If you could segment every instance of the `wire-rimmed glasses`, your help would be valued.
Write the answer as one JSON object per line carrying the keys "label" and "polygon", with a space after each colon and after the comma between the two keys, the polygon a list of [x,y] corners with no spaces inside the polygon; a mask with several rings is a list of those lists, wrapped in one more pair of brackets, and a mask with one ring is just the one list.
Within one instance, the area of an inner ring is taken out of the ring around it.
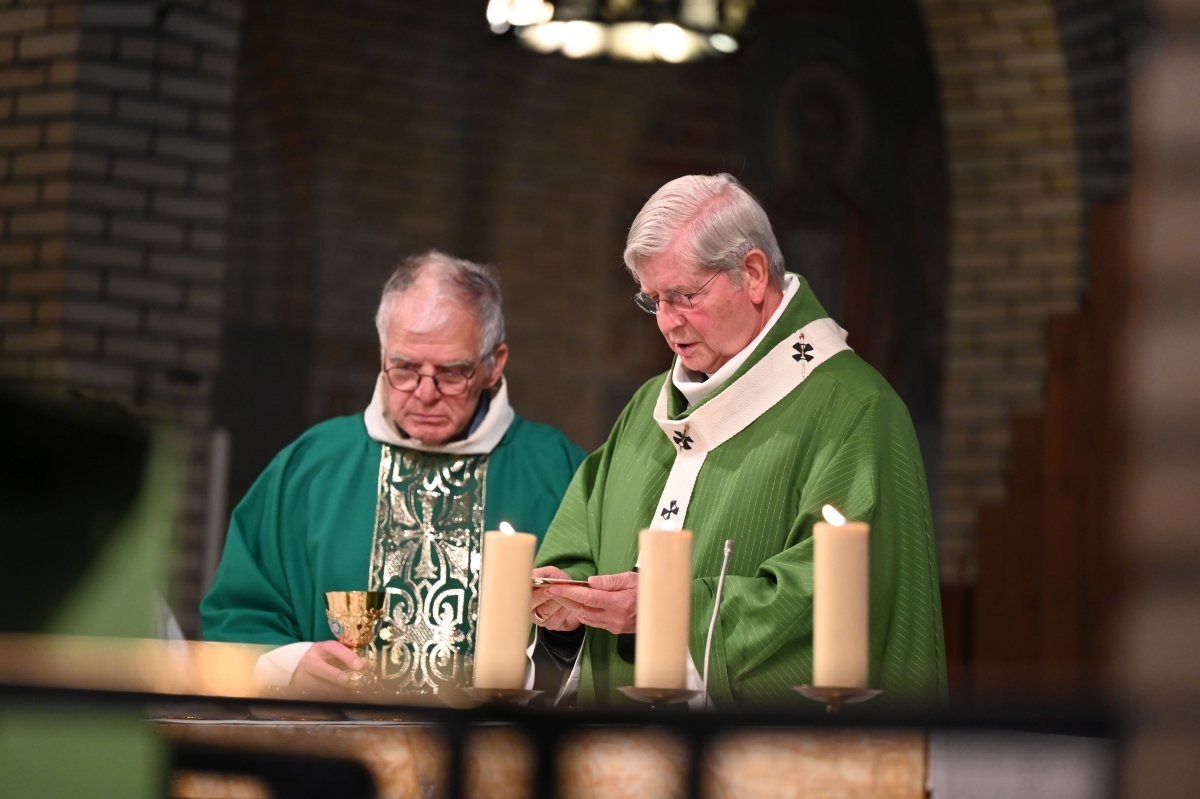
{"label": "wire-rimmed glasses", "polygon": [[436,369],[433,374],[423,374],[416,368],[406,365],[394,365],[384,369],[385,376],[390,386],[398,391],[409,392],[416,391],[422,378],[428,378],[432,380],[435,387],[443,396],[456,396],[464,393],[479,367],[479,362],[469,372],[458,369]]}
{"label": "wire-rimmed glasses", "polygon": [[702,293],[709,284],[724,272],[724,270],[717,270],[715,274],[697,289],[688,293],[673,291],[664,292],[661,298],[657,299],[644,292],[635,293],[633,300],[639,309],[649,314],[656,315],[661,304],[665,304],[675,311],[680,312],[693,308],[694,298]]}

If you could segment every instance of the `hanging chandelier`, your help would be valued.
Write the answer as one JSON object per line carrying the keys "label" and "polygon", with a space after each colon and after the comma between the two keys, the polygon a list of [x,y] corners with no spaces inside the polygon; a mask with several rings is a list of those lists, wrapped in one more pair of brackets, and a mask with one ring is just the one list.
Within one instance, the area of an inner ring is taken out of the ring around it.
{"label": "hanging chandelier", "polygon": [[489,0],[486,14],[491,31],[499,35],[512,33],[524,46],[541,53],[559,53],[572,58],[610,57],[618,60],[679,63],[735,52],[739,46],[738,36],[743,32],[756,0]]}

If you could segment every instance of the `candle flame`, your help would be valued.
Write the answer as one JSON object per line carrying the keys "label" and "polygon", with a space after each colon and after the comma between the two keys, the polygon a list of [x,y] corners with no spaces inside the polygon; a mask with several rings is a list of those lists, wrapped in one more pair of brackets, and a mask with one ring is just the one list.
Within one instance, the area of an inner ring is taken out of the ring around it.
{"label": "candle flame", "polygon": [[503,534],[508,535],[513,535],[515,531],[511,524],[505,521],[501,521],[499,525],[499,529]]}
{"label": "candle flame", "polygon": [[822,514],[827,522],[835,526],[841,526],[846,523],[846,519],[839,511],[829,504],[825,504],[822,509]]}

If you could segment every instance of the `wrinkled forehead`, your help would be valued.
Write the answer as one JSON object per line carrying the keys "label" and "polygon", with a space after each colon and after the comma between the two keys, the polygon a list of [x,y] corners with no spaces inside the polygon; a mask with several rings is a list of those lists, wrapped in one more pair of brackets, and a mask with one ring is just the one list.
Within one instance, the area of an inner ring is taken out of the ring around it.
{"label": "wrinkled forehead", "polygon": [[418,285],[398,295],[391,301],[383,345],[386,358],[401,357],[411,360],[428,360],[440,363],[473,361],[480,355],[481,328],[470,309],[452,292],[443,290],[424,290]]}
{"label": "wrinkled forehead", "polygon": [[672,291],[692,291],[714,274],[698,266],[694,259],[678,252],[674,247],[662,253],[646,259],[641,263],[636,277],[641,290],[650,293]]}

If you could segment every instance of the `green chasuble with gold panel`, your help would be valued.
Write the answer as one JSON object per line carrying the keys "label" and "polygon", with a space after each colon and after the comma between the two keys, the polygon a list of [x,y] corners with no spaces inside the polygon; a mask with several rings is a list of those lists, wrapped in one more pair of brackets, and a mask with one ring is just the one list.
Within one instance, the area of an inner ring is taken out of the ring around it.
{"label": "green chasuble with gold panel", "polygon": [[[584,453],[556,429],[519,418],[509,412],[490,452],[430,451],[383,441],[371,429],[371,407],[367,413],[336,418],[314,426],[276,456],[232,514],[224,554],[212,588],[200,606],[206,639],[276,645],[332,639],[325,614],[325,590],[388,590],[388,615],[396,624],[396,637],[380,649],[378,668],[390,687],[406,693],[435,693],[441,685],[469,682],[477,616],[482,533],[504,522],[541,537]],[[488,413],[491,418],[507,401],[503,387]]]}
{"label": "green chasuble with gold panel", "polygon": [[[556,565],[578,578],[634,569],[639,531],[652,525],[693,531],[691,654],[699,671],[726,539],[736,540],[712,648],[709,691],[715,701],[755,704],[800,701],[792,687],[812,681],[813,526],[827,502],[853,520],[870,522],[870,680],[890,703],[937,701],[946,695],[946,677],[936,559],[925,476],[914,430],[902,401],[878,373],[839,341],[833,348],[801,332],[836,329],[802,279],[799,288],[752,354],[722,386],[690,408],[668,374],[653,378],[638,391],[620,415],[605,445],[584,460],[538,552],[537,565]],[[621,703],[619,687],[633,684],[633,666],[618,656],[616,635],[589,628],[580,663],[578,700],[582,703]],[[699,424],[704,406],[724,401],[734,414],[743,403],[771,391],[777,374],[766,367],[790,370],[792,363],[803,379],[761,404],[764,409],[734,433],[726,430],[685,477],[677,502],[672,490],[701,436],[713,434],[713,426]]]}

